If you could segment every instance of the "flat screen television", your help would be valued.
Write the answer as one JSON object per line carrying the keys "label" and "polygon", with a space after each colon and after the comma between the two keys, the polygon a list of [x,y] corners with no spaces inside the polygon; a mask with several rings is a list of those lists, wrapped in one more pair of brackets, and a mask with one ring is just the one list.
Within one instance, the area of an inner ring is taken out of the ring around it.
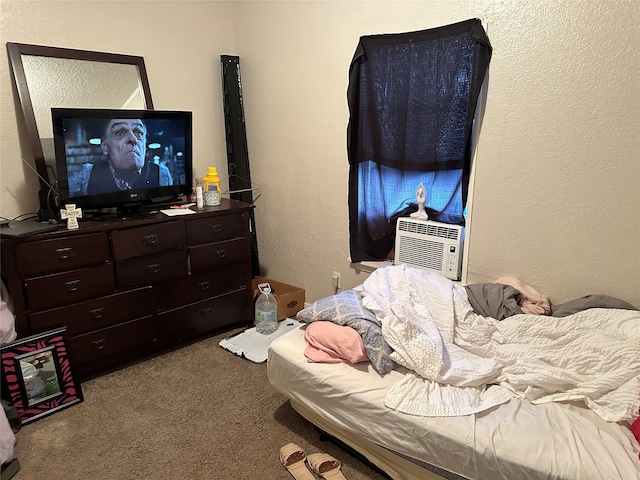
{"label": "flat screen television", "polygon": [[180,201],[192,191],[192,112],[183,111],[57,108],[52,108],[52,116],[57,180],[60,205],[73,204],[83,209],[83,217],[101,217],[127,218],[153,212],[160,206]]}

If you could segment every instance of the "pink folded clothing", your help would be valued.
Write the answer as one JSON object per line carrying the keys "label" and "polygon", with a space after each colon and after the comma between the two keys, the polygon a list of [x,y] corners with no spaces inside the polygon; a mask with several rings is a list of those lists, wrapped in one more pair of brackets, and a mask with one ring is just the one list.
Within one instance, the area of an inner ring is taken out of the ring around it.
{"label": "pink folded clothing", "polygon": [[321,363],[355,363],[364,362],[369,360],[366,354],[363,341],[360,335],[351,327],[338,325],[328,321],[316,321],[309,324],[306,328],[304,335],[305,340],[307,344],[304,354],[310,362]]}

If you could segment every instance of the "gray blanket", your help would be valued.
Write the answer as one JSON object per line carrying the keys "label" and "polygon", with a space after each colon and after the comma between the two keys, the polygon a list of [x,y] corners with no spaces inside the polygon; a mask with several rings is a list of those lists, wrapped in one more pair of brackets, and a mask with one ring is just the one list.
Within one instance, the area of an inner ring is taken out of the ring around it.
{"label": "gray blanket", "polygon": [[510,316],[523,313],[518,303],[522,294],[512,286],[495,283],[480,283],[465,286],[468,299],[474,311],[478,314],[483,316],[501,320]]}
{"label": "gray blanket", "polygon": [[591,308],[607,308],[631,310],[637,310],[637,308],[630,304],[622,300],[605,295],[588,295],[572,300],[560,305],[552,305],[552,316],[557,317],[564,317]]}

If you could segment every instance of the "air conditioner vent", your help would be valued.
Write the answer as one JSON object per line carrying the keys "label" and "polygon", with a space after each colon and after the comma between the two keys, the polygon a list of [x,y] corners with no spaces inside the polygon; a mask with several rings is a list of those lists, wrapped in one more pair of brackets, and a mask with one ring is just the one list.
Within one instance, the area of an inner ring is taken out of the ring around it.
{"label": "air conditioner vent", "polygon": [[398,230],[408,232],[425,235],[427,235],[454,240],[458,240],[459,232],[459,228],[447,226],[443,226],[446,224],[436,224],[436,222],[426,223],[418,223],[402,218],[398,220]]}
{"label": "air conditioner vent", "polygon": [[412,222],[402,218],[398,220],[398,230],[412,233],[423,234],[423,235],[427,233],[427,224]]}
{"label": "air conditioner vent", "polygon": [[458,236],[458,230],[452,228],[432,225],[427,226],[427,234],[430,235],[448,239],[457,240]]}
{"label": "air conditioner vent", "polygon": [[399,263],[404,263],[431,269],[441,270],[443,257],[444,244],[418,238],[404,237],[400,239],[400,248],[398,256]]}

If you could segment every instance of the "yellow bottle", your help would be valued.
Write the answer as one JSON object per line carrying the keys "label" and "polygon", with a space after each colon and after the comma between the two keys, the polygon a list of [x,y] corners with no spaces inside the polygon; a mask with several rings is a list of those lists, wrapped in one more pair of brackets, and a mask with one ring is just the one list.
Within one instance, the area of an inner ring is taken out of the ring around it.
{"label": "yellow bottle", "polygon": [[209,191],[209,185],[215,184],[220,195],[222,192],[220,185],[220,180],[218,176],[217,169],[216,167],[207,167],[207,176],[203,177],[202,181],[203,183],[203,188],[204,192]]}

